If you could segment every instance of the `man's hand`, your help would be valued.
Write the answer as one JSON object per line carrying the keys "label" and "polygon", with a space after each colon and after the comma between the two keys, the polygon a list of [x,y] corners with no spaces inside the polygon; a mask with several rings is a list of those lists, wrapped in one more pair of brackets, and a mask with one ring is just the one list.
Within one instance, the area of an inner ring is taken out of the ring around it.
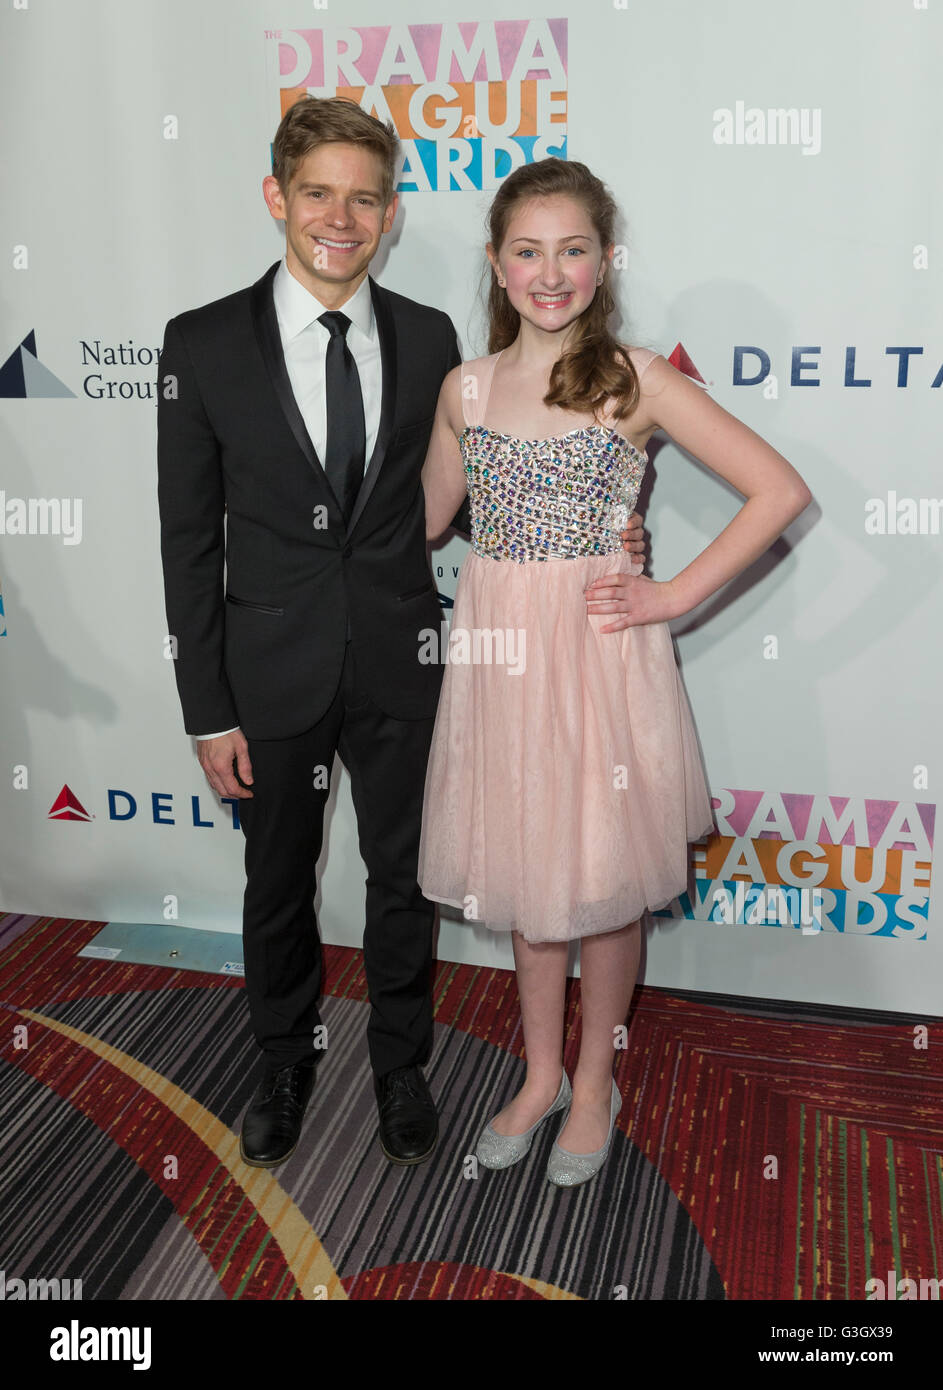
{"label": "man's hand", "polygon": [[642,519],[638,512],[633,512],[628,521],[626,529],[621,534],[623,542],[623,549],[633,555],[644,564],[646,558]]}
{"label": "man's hand", "polygon": [[242,783],[252,783],[253,779],[247,741],[239,728],[218,738],[199,740],[197,746],[198,758],[210,787],[221,796],[244,798],[251,798],[253,793],[241,785],[236,776],[236,770]]}

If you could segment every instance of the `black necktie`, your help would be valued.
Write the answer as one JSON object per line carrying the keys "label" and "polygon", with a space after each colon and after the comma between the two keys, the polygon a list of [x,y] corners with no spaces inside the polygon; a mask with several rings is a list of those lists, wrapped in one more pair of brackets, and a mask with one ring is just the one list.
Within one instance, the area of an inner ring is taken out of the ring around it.
{"label": "black necktie", "polygon": [[327,347],[325,380],[327,407],[327,436],[325,466],[326,475],[341,509],[346,524],[349,520],[363,479],[365,462],[365,427],[362,391],[355,360],[345,339],[351,320],[341,312],[331,311],[320,315],[318,321],[330,331],[331,337]]}

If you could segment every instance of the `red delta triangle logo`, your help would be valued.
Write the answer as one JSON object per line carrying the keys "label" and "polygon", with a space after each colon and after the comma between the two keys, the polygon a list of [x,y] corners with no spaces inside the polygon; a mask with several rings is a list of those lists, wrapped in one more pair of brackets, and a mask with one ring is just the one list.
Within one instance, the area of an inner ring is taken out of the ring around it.
{"label": "red delta triangle logo", "polygon": [[90,821],[94,818],[85,809],[66,784],[64,784],[48,813],[48,819],[62,821]]}
{"label": "red delta triangle logo", "polygon": [[667,360],[677,369],[702,388],[707,390],[707,384],[684,347],[680,341],[672,351]]}

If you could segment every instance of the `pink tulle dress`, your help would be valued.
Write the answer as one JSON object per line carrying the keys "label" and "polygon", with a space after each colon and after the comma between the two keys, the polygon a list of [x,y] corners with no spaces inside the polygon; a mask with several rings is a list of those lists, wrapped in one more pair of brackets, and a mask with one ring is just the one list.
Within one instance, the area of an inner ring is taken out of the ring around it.
{"label": "pink tulle dress", "polygon": [[[622,548],[621,533],[635,504],[647,459],[609,424],[598,424],[537,441],[493,432],[484,423],[497,353],[465,364],[463,371],[477,380],[477,398],[464,401],[466,427],[460,438],[472,519],[472,544],[458,579],[442,688],[426,776],[418,880],[426,898],[462,908],[464,917],[498,931],[517,930],[531,942],[567,940],[613,930],[667,904],[687,886],[687,844],[712,828],[711,806],[688,702],[677,670],[668,626],[662,623],[600,633],[613,616],[587,613],[584,590],[591,580],[620,571],[638,574],[642,568]],[[630,353],[640,378],[656,354],[638,347]]]}

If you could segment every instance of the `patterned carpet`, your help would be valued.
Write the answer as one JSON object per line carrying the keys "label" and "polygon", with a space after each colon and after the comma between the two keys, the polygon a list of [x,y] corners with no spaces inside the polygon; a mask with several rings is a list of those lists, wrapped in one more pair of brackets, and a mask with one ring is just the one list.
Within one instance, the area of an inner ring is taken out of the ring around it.
{"label": "patterned carpet", "polygon": [[[365,985],[360,952],[328,946],[323,1017],[331,1040],[295,1155],[273,1172],[249,1168],[238,1159],[238,1128],[258,1075],[241,981],[219,976],[75,957],[101,924],[0,914],[0,1149],[0,1268],[7,1277],[81,1279],[83,1299],[628,1300],[863,1300],[871,1277],[943,1278],[943,1066],[932,1020],[927,1047],[914,1047],[915,1018],[642,989],[635,995],[627,1051],[618,1054],[616,1074],[624,1099],[610,1157],[594,1182],[569,1192],[548,1184],[543,1173],[556,1128],[547,1126],[522,1164],[504,1173],[468,1171],[476,1135],[520,1085],[522,1046],[513,973],[440,962],[435,976],[436,1045],[426,1073],[440,1107],[441,1142],[432,1160],[415,1168],[394,1167],[381,1154],[365,1039]],[[579,984],[569,982],[567,1066],[580,1040]]]}

